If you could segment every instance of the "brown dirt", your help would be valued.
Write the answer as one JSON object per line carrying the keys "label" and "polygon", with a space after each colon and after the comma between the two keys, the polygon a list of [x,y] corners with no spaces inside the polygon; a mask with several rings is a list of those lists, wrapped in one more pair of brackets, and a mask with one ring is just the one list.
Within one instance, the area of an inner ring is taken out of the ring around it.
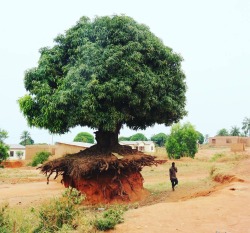
{"label": "brown dirt", "polygon": [[140,201],[147,194],[147,190],[143,189],[143,178],[140,172],[136,172],[124,174],[122,177],[117,177],[113,174],[109,172],[105,173],[92,178],[84,179],[83,178],[72,181],[68,176],[64,175],[63,180],[65,187],[71,187],[75,188],[81,192],[86,195],[86,200],[85,198],[84,204],[109,204],[120,203],[125,204],[131,202]]}
{"label": "brown dirt", "polygon": [[[137,233],[180,232],[187,233],[191,232],[214,233],[250,233],[250,168],[250,154],[246,159],[237,161],[230,174],[218,174],[214,182],[205,180],[209,172],[198,168],[189,173],[182,173],[186,168],[183,163],[191,164],[188,169],[192,169],[192,165],[195,161],[187,159],[177,163],[177,167],[179,167],[178,176],[180,183],[175,192],[171,191],[169,181],[166,177],[166,168],[171,162],[170,160],[168,165],[155,168],[143,168],[143,176],[145,180],[144,186],[154,184],[157,180],[156,176],[148,175],[147,171],[153,170],[153,174],[162,173],[162,179],[166,181],[166,185],[162,191],[153,195],[138,203],[139,208],[130,210],[125,213],[125,222],[116,226],[115,230],[109,232],[126,233]],[[33,168],[21,168],[26,172],[30,172],[30,174],[22,178],[10,177],[0,178],[0,202],[8,201],[11,206],[35,206],[52,197],[59,196],[64,190],[63,185],[58,181],[51,180],[48,186],[46,183],[46,178]],[[203,150],[204,158],[209,156],[208,152]],[[213,154],[217,152],[213,151]]]}
{"label": "brown dirt", "polygon": [[235,175],[217,175],[215,179],[216,183],[211,186],[204,183],[204,187],[192,187],[188,190],[180,184],[178,188],[173,192],[169,190],[163,193],[161,200],[157,200],[158,204],[147,205],[137,209],[133,209],[126,212],[124,223],[116,226],[115,230],[109,232],[124,233],[149,233],[176,232],[191,233],[195,232],[210,233],[250,233],[250,169],[250,155],[248,158],[240,161],[235,168],[231,172]]}

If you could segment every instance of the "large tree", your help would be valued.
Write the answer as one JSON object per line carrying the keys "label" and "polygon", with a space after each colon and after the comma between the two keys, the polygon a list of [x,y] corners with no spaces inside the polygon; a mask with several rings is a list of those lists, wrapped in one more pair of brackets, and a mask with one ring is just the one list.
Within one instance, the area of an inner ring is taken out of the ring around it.
{"label": "large tree", "polygon": [[[64,181],[75,178],[96,175],[99,184],[105,182],[98,179],[100,172],[106,172],[108,177],[112,172],[112,178],[105,183],[115,182],[120,191],[112,190],[110,186],[98,188],[90,195],[95,195],[103,188],[103,192],[110,192],[111,196],[118,192],[121,197],[125,191],[120,184],[135,175],[132,180],[141,180],[139,171],[146,165],[152,165],[154,161],[153,157],[146,157],[146,161],[138,155],[131,164],[126,160],[116,160],[111,152],[124,155],[134,153],[131,147],[118,145],[118,136],[120,129],[125,125],[129,128],[135,130],[144,129],[155,124],[163,124],[167,126],[177,122],[185,115],[186,89],[185,76],[181,69],[182,57],[170,48],[164,45],[162,41],[151,32],[147,26],[138,23],[130,17],[115,15],[111,17],[97,17],[92,20],[83,16],[76,24],[62,35],[58,35],[55,39],[55,44],[52,48],[47,47],[40,49],[40,58],[36,67],[26,71],[24,81],[28,94],[19,99],[19,105],[30,126],[38,127],[47,129],[52,133],[62,134],[67,132],[75,126],[87,126],[96,130],[95,137],[97,144],[74,156],[64,158],[43,166],[42,170],[47,174],[64,172]],[[88,161],[82,162],[76,161],[77,155]],[[130,183],[129,187],[137,187]],[[88,166],[90,159],[92,164]]]}
{"label": "large tree", "polygon": [[114,150],[118,144],[118,135],[123,124],[134,130],[144,129],[157,123],[169,126],[174,122],[178,122],[186,113],[185,108],[185,95],[186,89],[185,76],[181,69],[181,56],[175,53],[150,31],[148,27],[138,23],[128,16],[115,16],[109,17],[96,17],[93,21],[86,17],[82,17],[75,26],[66,31],[65,35],[60,35],[55,38],[55,45],[51,48],[47,47],[40,49],[40,57],[37,67],[27,70],[25,74],[25,87],[29,94],[19,99],[20,108],[27,120],[29,125],[47,129],[52,133],[62,134],[68,132],[73,126],[87,126],[97,130],[96,135],[97,146],[101,149],[105,148],[107,152]]}

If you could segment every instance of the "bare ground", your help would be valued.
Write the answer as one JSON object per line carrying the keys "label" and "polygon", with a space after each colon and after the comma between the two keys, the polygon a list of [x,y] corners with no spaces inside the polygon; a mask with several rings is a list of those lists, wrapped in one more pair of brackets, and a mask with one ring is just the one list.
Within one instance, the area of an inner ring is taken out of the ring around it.
{"label": "bare ground", "polygon": [[[171,163],[170,160],[166,165],[143,169],[143,176],[145,180],[144,186],[153,193],[144,200],[138,203],[138,208],[129,210],[125,214],[125,222],[116,226],[115,230],[109,232],[127,233],[168,232],[182,232],[187,233],[192,232],[213,233],[234,233],[238,232],[245,233],[250,233],[250,153],[246,154],[245,159],[230,162],[229,171],[228,166],[225,174],[218,178],[218,182],[214,182],[209,179],[209,173],[211,166],[204,165],[200,166],[203,162],[217,152],[209,150],[202,150],[197,156],[199,160],[182,159],[181,161],[176,161],[178,170],[179,185],[174,193],[171,189],[167,174],[167,170]],[[36,170],[31,168],[21,168],[12,170],[4,169],[0,170],[0,203],[8,201],[11,206],[35,206],[52,197],[58,196],[63,192],[64,188],[60,181],[51,181],[49,185],[46,184],[46,178]],[[222,171],[226,162],[221,161],[216,164]],[[158,186],[153,186],[157,183],[161,184]],[[154,193],[157,188],[160,189]]]}
{"label": "bare ground", "polygon": [[[186,186],[179,185],[175,192],[170,191],[166,191],[159,203],[128,211],[125,215],[125,223],[117,225],[115,230],[110,232],[125,233],[131,232],[136,233],[149,233],[176,232],[191,233],[195,232],[210,233],[246,233],[250,232],[250,156],[238,162],[225,180],[221,183],[209,185],[204,180],[204,186],[200,187],[190,187],[189,191]],[[185,178],[180,176],[179,180],[185,180]],[[195,179],[195,171],[192,178]]]}

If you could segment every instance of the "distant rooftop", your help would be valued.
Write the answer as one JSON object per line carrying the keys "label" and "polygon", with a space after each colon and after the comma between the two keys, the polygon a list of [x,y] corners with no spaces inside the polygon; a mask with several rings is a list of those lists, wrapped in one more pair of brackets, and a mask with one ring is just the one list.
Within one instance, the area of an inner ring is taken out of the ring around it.
{"label": "distant rooftop", "polygon": [[11,148],[9,149],[25,149],[25,146],[18,144],[9,144],[7,145]]}
{"label": "distant rooftop", "polygon": [[120,144],[125,145],[137,145],[141,143],[142,143],[146,145],[153,143],[153,141],[119,141]]}
{"label": "distant rooftop", "polygon": [[63,144],[76,146],[88,148],[94,145],[95,144],[90,143],[80,142],[71,142],[67,143],[63,142],[58,142],[55,144]]}

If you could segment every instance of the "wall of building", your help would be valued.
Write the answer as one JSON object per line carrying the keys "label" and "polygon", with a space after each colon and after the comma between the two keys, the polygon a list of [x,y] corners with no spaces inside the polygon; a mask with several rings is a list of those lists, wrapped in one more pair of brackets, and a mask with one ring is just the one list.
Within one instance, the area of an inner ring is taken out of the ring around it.
{"label": "wall of building", "polygon": [[87,149],[85,148],[80,146],[65,144],[61,143],[57,143],[56,148],[55,156],[57,157],[61,157],[68,154],[72,154],[80,152],[82,150]]}
{"label": "wall of building", "polygon": [[[25,153],[25,149],[20,149],[10,148],[8,153],[9,153],[10,156],[9,156],[8,160],[25,160],[26,156]],[[22,156],[19,156],[18,153],[19,152],[23,153]]]}
{"label": "wall of building", "polygon": [[214,146],[231,146],[231,144],[237,144],[241,143],[245,145],[246,146],[250,146],[250,138],[248,137],[231,136],[217,136],[215,137],[210,137],[209,140],[209,145]]}
{"label": "wall of building", "polygon": [[55,145],[27,145],[26,148],[26,158],[24,159],[28,160],[32,160],[33,157],[39,152],[46,151],[44,152],[49,152],[53,155],[55,155],[56,147]]}

